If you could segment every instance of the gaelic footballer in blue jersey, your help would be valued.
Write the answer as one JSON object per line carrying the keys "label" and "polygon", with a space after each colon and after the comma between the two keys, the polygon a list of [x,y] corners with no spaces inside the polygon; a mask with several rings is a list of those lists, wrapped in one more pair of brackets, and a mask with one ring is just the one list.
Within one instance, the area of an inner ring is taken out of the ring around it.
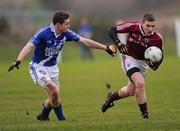
{"label": "gaelic footballer in blue jersey", "polygon": [[34,50],[34,54],[33,52],[32,60],[30,63],[30,67],[29,69],[31,77],[35,84],[36,83],[37,83],[44,88],[47,93],[47,98],[44,103],[42,110],[37,116],[37,119],[41,121],[48,120],[49,120],[49,115],[52,109],[53,109],[56,115],[58,120],[65,120],[64,116],[61,102],[59,98],[59,92],[60,88],[59,83],[59,72],[56,59],[59,53],[63,47],[65,42],[68,41],[76,41],[89,47],[103,50],[107,52],[109,54],[113,56],[116,52],[116,48],[113,45],[107,46],[92,40],[83,37],[77,34],[70,29],[69,30],[70,24],[70,17],[67,13],[59,11],[60,12],[55,13],[52,20],[52,23],[44,27],[35,33],[29,41],[20,52],[15,62],[12,63],[8,71],[10,71],[14,69],[15,68],[19,69],[19,66],[26,57],[30,52],[33,48]]}

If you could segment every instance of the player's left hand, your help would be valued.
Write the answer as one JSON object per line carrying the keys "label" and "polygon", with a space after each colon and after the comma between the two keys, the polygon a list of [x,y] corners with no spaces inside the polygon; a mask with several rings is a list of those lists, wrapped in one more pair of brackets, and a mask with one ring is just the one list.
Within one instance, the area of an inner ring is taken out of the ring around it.
{"label": "player's left hand", "polygon": [[15,66],[18,70],[19,68],[20,63],[21,65],[21,61],[19,60],[17,60],[11,64],[8,70],[8,72],[9,72],[15,68]]}
{"label": "player's left hand", "polygon": [[157,70],[159,66],[159,62],[153,62],[149,59],[146,59],[146,61],[150,68],[155,71]]}
{"label": "player's left hand", "polygon": [[114,55],[115,55],[117,51],[115,46],[113,45],[107,45],[106,48],[106,52],[112,56],[114,57]]}
{"label": "player's left hand", "polygon": [[120,42],[121,43],[117,43],[116,45],[120,53],[125,54],[129,53],[128,52],[128,50],[127,45],[124,44]]}

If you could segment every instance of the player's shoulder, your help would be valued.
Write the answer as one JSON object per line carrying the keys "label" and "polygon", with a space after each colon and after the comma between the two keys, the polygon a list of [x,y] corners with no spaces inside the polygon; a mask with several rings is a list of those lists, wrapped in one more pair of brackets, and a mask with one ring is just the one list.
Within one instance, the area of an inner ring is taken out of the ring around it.
{"label": "player's shoulder", "polygon": [[68,29],[65,33],[64,31],[64,35],[67,39],[67,41],[73,41],[71,40],[78,41],[79,41],[80,37],[80,35],[73,31],[74,30]]}
{"label": "player's shoulder", "polygon": [[163,41],[163,37],[161,33],[158,29],[155,28],[154,33],[156,37]]}
{"label": "player's shoulder", "polygon": [[139,28],[140,22],[136,21],[125,21],[127,22],[118,23],[117,27],[119,31],[120,30],[122,29],[129,28],[131,30],[138,30]]}
{"label": "player's shoulder", "polygon": [[49,25],[51,24],[44,26],[39,29],[36,33],[36,35],[40,35],[39,34],[43,35],[44,34],[48,34],[51,30],[51,25]]}
{"label": "player's shoulder", "polygon": [[72,29],[68,28],[66,32],[64,33],[69,33],[74,32]]}
{"label": "player's shoulder", "polygon": [[123,22],[120,22],[116,24],[119,25],[123,25],[132,26],[136,26],[141,24],[141,22],[137,21],[127,21]]}
{"label": "player's shoulder", "polygon": [[72,30],[71,29],[67,29],[67,31],[63,34],[68,35],[73,35],[78,34],[76,33]]}
{"label": "player's shoulder", "polygon": [[139,21],[127,21],[127,23],[129,23],[133,25],[139,25],[143,23]]}

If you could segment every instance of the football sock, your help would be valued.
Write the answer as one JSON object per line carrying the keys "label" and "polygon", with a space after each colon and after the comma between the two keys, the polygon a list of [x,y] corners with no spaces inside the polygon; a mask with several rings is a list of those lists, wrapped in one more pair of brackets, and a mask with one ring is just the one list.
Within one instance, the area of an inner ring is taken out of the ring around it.
{"label": "football sock", "polygon": [[65,120],[65,118],[63,114],[63,112],[62,105],[60,103],[59,106],[55,107],[53,107],[55,113],[59,121],[60,120]]}
{"label": "football sock", "polygon": [[50,112],[51,112],[52,108],[50,107],[45,107],[43,104],[42,112],[40,112],[44,115],[42,116],[48,117]]}
{"label": "football sock", "polygon": [[139,104],[140,112],[141,110],[143,116],[145,114],[148,113],[147,108],[147,103],[146,102],[142,104]]}
{"label": "football sock", "polygon": [[111,102],[121,99],[121,98],[118,94],[118,92],[114,92],[110,97],[110,102]]}

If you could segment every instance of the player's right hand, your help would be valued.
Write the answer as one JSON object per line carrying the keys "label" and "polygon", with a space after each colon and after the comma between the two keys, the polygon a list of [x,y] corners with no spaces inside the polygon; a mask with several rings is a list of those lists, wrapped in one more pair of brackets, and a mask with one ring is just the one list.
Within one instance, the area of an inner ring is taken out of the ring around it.
{"label": "player's right hand", "polygon": [[17,60],[11,64],[8,70],[8,72],[9,72],[15,68],[19,69],[19,64],[20,66],[21,62],[20,60]]}
{"label": "player's right hand", "polygon": [[128,53],[128,49],[126,45],[122,43],[117,43],[119,44],[116,44],[118,49],[120,53],[127,54]]}
{"label": "player's right hand", "polygon": [[113,45],[107,45],[106,48],[106,52],[112,56],[114,57],[114,55],[115,55],[117,51],[115,46]]}
{"label": "player's right hand", "polygon": [[159,66],[159,62],[153,62],[149,59],[146,59],[146,61],[150,68],[155,71],[157,70]]}

